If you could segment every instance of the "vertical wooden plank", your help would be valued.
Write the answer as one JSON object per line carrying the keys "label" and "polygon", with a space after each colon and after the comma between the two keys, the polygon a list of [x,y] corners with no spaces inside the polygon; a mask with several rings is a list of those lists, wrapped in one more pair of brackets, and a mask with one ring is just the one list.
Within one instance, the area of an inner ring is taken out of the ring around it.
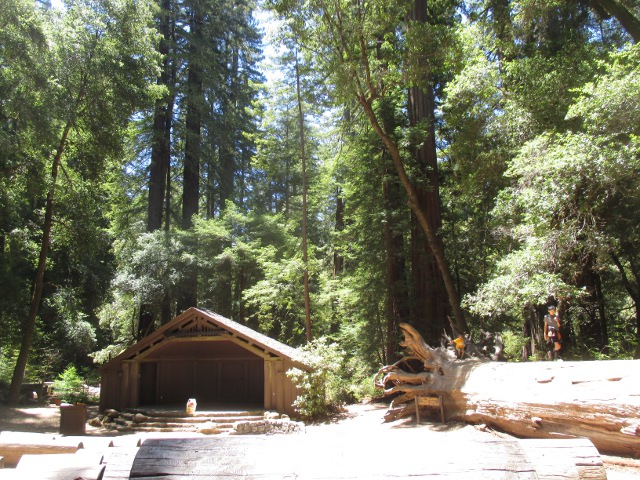
{"label": "vertical wooden plank", "polygon": [[128,406],[139,406],[139,396],[140,374],[140,366],[139,361],[133,361],[130,365],[130,388],[129,393]]}
{"label": "vertical wooden plank", "polygon": [[286,374],[290,367],[290,363],[288,359],[284,359],[282,363],[282,373],[281,377],[282,389],[282,403],[278,411],[281,413],[288,413],[288,406],[292,403],[291,398],[290,383],[289,379]]}
{"label": "vertical wooden plank", "polygon": [[265,377],[264,384],[264,406],[265,410],[270,410],[274,409],[276,393],[274,386],[275,372],[275,364],[273,359],[265,359],[264,366]]}
{"label": "vertical wooden plank", "polygon": [[284,369],[283,360],[280,358],[278,358],[275,363],[276,377],[276,402],[275,409],[279,412],[284,412],[285,405],[284,378]]}
{"label": "vertical wooden plank", "polygon": [[130,372],[129,363],[122,361],[121,366],[120,391],[118,404],[118,408],[120,409],[129,407],[128,403],[128,394],[130,386]]}
{"label": "vertical wooden plank", "polygon": [[103,371],[101,374],[101,379],[100,383],[101,393],[99,403],[99,407],[100,411],[104,411],[105,409],[109,407],[109,398],[112,390],[111,390],[108,378],[111,376],[111,372]]}

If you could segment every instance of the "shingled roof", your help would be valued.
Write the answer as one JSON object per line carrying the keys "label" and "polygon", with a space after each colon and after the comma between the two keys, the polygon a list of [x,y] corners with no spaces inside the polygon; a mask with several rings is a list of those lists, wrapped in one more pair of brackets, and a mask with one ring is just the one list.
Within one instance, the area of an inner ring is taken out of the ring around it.
{"label": "shingled roof", "polygon": [[245,344],[253,350],[258,349],[264,356],[285,357],[301,365],[298,350],[280,342],[239,323],[207,310],[193,307],[187,310],[160,328],[125,350],[101,368],[105,368],[112,362],[132,359],[147,354],[163,343],[175,338],[206,337],[216,338],[227,337],[241,344]]}

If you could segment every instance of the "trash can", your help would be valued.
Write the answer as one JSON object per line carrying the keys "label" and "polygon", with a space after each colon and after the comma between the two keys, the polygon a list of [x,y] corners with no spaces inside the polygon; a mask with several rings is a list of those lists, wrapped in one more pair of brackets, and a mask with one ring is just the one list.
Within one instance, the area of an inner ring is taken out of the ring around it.
{"label": "trash can", "polygon": [[85,404],[60,404],[60,433],[64,435],[85,435],[87,411]]}

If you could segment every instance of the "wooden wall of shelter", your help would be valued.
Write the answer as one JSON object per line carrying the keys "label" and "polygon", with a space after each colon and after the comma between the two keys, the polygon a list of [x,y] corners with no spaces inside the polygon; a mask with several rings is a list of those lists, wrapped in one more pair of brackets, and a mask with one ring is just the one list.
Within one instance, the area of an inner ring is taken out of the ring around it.
{"label": "wooden wall of shelter", "polygon": [[208,404],[230,408],[260,407],[291,415],[298,390],[286,373],[291,367],[307,368],[295,360],[296,350],[234,321],[203,309],[191,308],[124,351],[101,368],[101,389],[100,410],[109,408],[120,409],[145,405],[186,405],[188,398],[196,398],[199,405]]}

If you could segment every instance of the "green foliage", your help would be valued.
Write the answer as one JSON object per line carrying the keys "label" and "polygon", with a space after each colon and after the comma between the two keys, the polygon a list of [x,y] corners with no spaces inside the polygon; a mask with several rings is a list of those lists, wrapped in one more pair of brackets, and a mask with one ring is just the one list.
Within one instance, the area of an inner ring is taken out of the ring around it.
{"label": "green foliage", "polygon": [[75,366],[71,365],[65,369],[53,383],[53,388],[55,393],[63,402],[70,403],[86,403],[89,398],[85,386],[84,380],[80,375]]}
{"label": "green foliage", "polygon": [[[308,369],[293,368],[286,373],[302,390],[294,403],[295,409],[305,419],[318,419],[336,411],[345,403],[354,401],[366,392],[362,382],[363,378],[361,369],[356,366],[356,360],[351,361],[344,351],[336,343],[329,340],[325,337],[321,337],[306,345],[300,349],[299,361],[310,368]],[[371,376],[367,376],[371,385]]]}
{"label": "green foliage", "polygon": [[[385,360],[391,292],[397,289],[409,300],[419,286],[413,270],[411,217],[404,192],[388,192],[398,185],[387,151],[354,101],[369,102],[400,149],[412,182],[424,186],[425,172],[410,160],[412,150],[424,142],[431,125],[408,126],[407,93],[412,86],[434,85],[442,224],[439,234],[476,329],[489,320],[503,335],[509,357],[520,359],[522,324],[533,320],[530,311],[551,297],[563,301],[575,358],[626,358],[637,343],[640,248],[640,142],[640,51],[637,45],[624,45],[625,33],[615,21],[596,18],[586,2],[524,0],[512,2],[429,2],[427,24],[406,21],[411,2],[267,2],[283,19],[288,30],[279,62],[286,74],[256,100],[261,78],[256,69],[260,38],[252,16],[253,2],[174,3],[170,17],[176,43],[166,42],[166,56],[159,56],[154,2],[126,0],[71,1],[64,9],[43,10],[30,0],[5,0],[0,11],[0,286],[0,380],[8,381],[27,313],[42,232],[43,202],[50,185],[50,165],[65,124],[72,120],[55,192],[54,227],[43,301],[27,378],[51,378],[67,364],[86,365],[90,349],[95,362],[103,364],[137,339],[140,304],[150,305],[158,317],[176,314],[177,296],[184,279],[197,276],[197,303],[294,345],[304,342],[304,306],[300,244],[301,204],[300,136],[292,67],[297,57],[302,74],[309,177],[309,239],[313,335],[335,339],[324,344],[332,370],[305,381],[316,396],[300,403],[301,413],[308,416],[370,393],[370,374]],[[200,213],[191,230],[179,229],[186,123],[190,66],[202,72]],[[166,195],[166,231],[145,232],[155,101],[161,94],[172,102],[170,167]],[[200,37],[186,27],[195,9],[205,14]],[[396,284],[388,286],[390,255],[403,267]],[[162,59],[174,77],[158,85]],[[396,235],[398,251],[390,252],[386,228]]]}
{"label": "green foliage", "polygon": [[15,362],[18,353],[14,350],[9,349],[5,347],[5,348],[0,349],[0,385],[9,385],[10,383],[12,373]]}
{"label": "green foliage", "polygon": [[504,354],[509,361],[520,361],[522,358],[522,353],[524,348],[531,340],[522,336],[521,332],[515,332],[508,330],[500,332],[504,345]]}

